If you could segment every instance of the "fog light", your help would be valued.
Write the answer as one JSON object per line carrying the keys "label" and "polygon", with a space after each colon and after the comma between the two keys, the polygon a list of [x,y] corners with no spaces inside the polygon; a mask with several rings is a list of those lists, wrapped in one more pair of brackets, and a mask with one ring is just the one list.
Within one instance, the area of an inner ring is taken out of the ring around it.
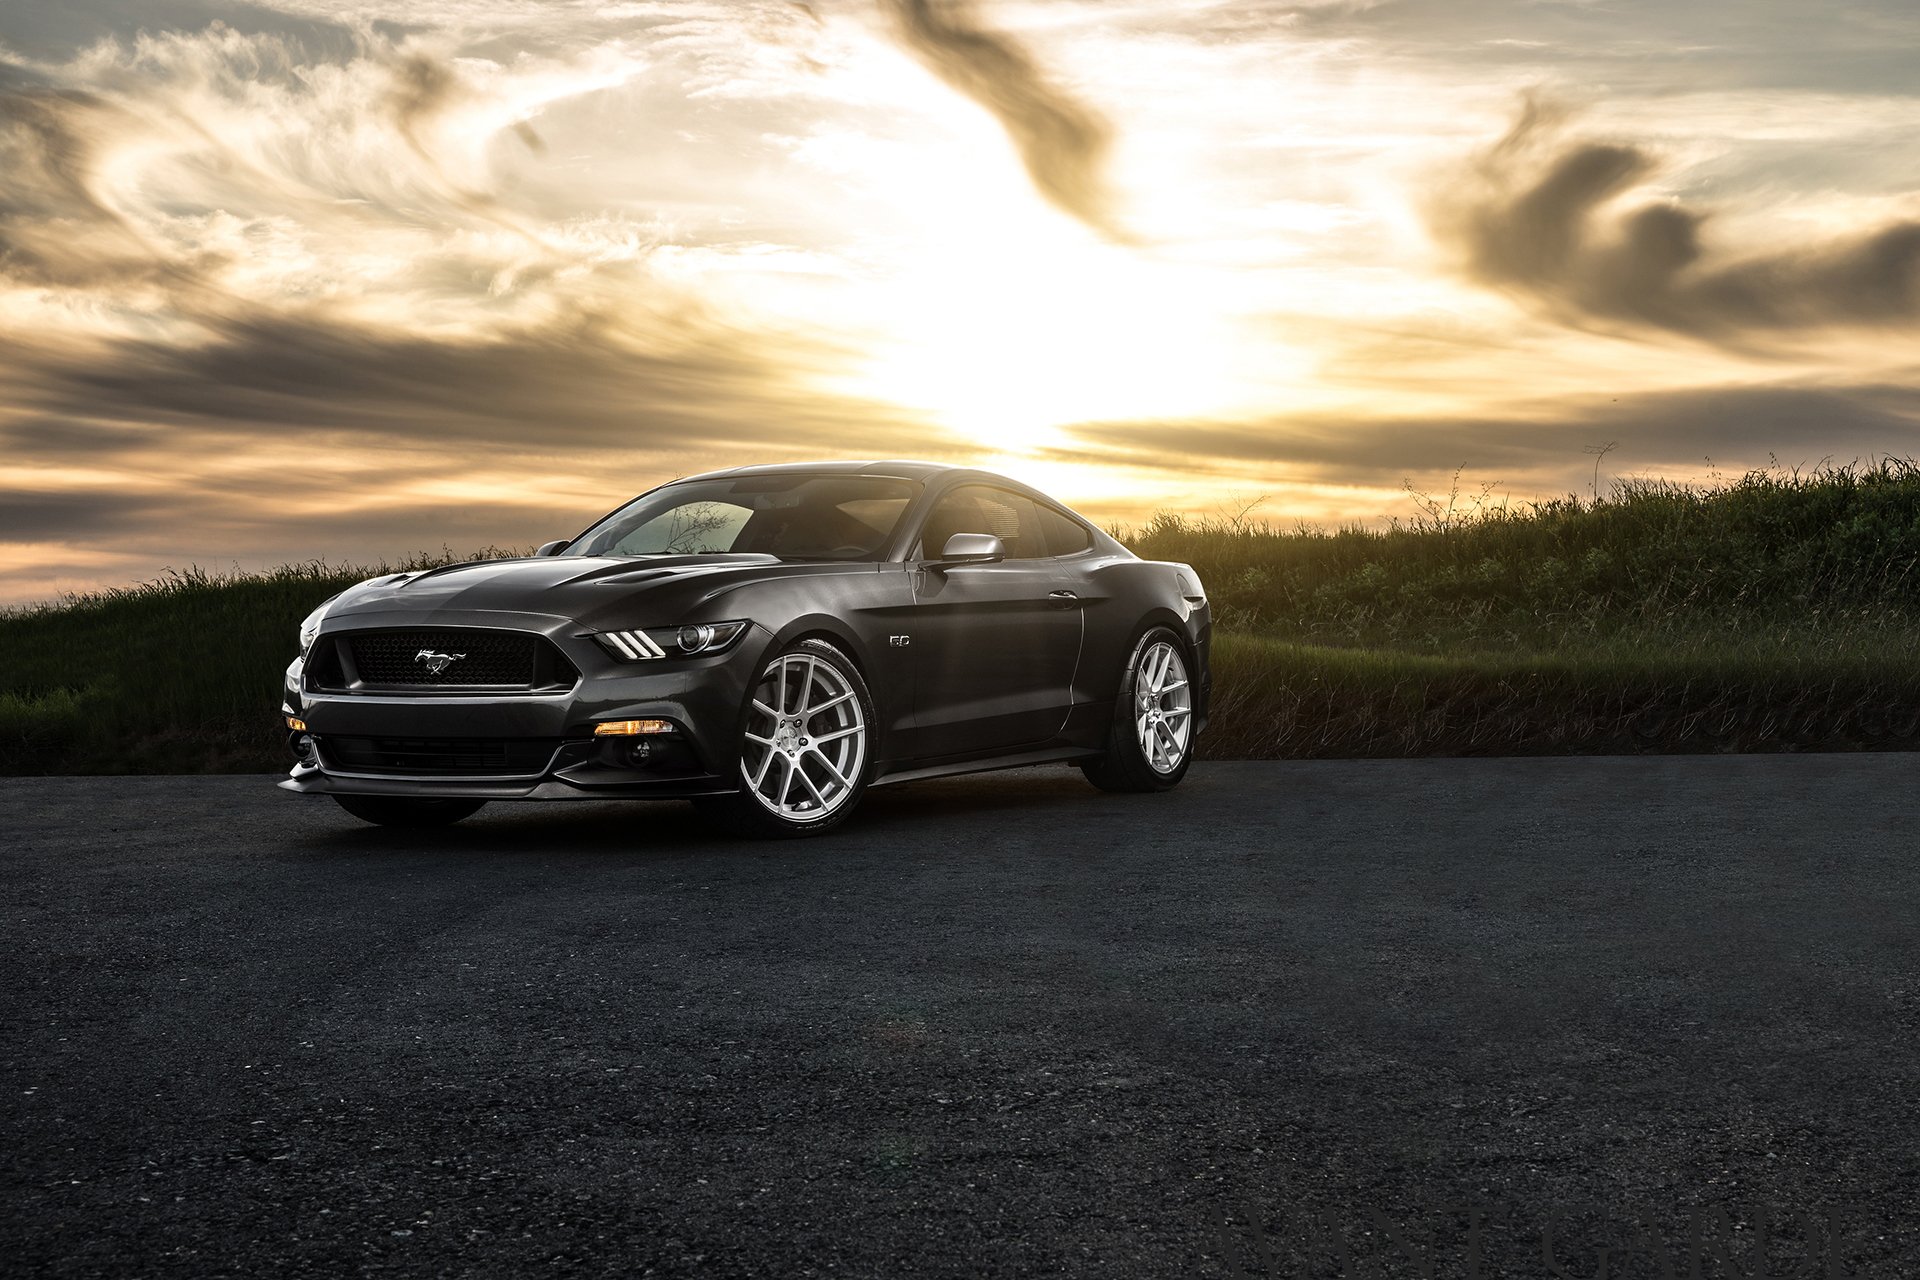
{"label": "fog light", "polygon": [[296,716],[286,715],[285,720],[287,729],[296,733],[303,733],[307,731],[308,727],[304,720]]}
{"label": "fog light", "polygon": [[596,725],[594,732],[596,737],[616,737],[672,733],[674,728],[671,722],[659,718],[602,722]]}
{"label": "fog light", "polygon": [[313,738],[309,735],[303,732],[291,735],[289,745],[296,757],[303,763],[311,765],[318,763],[317,748]]}

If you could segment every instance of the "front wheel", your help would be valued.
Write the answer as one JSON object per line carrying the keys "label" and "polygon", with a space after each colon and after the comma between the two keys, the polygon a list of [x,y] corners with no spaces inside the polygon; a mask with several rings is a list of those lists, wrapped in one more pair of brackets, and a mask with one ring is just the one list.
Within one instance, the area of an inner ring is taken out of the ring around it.
{"label": "front wheel", "polygon": [[1183,644],[1169,628],[1157,627],[1148,631],[1135,645],[1122,676],[1106,753],[1080,763],[1083,774],[1098,788],[1116,792],[1146,792],[1167,790],[1179,783],[1191,763],[1193,742],[1192,689]]}
{"label": "front wheel", "polygon": [[451,825],[475,813],[486,803],[480,800],[424,798],[420,797],[335,794],[332,798],[348,813],[367,822],[384,826],[421,828]]}
{"label": "front wheel", "polygon": [[699,800],[697,805],[734,833],[764,838],[783,838],[818,834],[840,824],[855,807],[869,780],[872,765],[870,739],[874,715],[871,697],[859,672],[837,648],[820,640],[802,640],[769,660],[748,697],[738,750],[739,792]]}

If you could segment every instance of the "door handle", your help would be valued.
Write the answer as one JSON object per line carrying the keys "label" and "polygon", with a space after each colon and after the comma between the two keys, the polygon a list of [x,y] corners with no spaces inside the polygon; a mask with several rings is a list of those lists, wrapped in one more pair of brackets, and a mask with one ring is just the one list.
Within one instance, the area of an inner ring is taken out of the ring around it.
{"label": "door handle", "polygon": [[1062,589],[1049,592],[1049,598],[1065,604],[1077,601],[1079,598],[1075,592],[1071,590]]}

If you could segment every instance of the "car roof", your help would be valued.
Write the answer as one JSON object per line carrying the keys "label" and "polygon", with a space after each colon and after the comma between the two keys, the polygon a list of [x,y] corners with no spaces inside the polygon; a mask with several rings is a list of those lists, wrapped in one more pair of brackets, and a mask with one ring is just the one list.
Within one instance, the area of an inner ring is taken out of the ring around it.
{"label": "car roof", "polygon": [[[971,467],[917,460],[834,460],[754,465],[713,471],[679,478],[667,484],[759,475],[865,475],[928,482],[938,477],[961,477],[967,481],[1002,486],[1025,494],[1051,508],[1064,509],[1059,502],[1033,486],[1000,474]],[[1092,531],[1097,538],[1108,538],[1093,522],[1075,513],[1070,513],[1074,519]]]}
{"label": "car roof", "polygon": [[686,480],[705,480],[730,477],[777,474],[868,475],[917,480],[926,480],[940,474],[973,470],[954,465],[914,460],[836,460],[747,466],[716,471],[685,477]]}
{"label": "car roof", "polygon": [[[674,484],[715,479],[761,475],[863,475],[928,482],[938,477],[958,477],[970,482],[1004,487],[1024,494],[1051,507],[1062,506],[1057,500],[1033,486],[1001,474],[970,467],[916,460],[836,460],[748,466],[715,471],[686,477],[670,482]],[[1092,522],[1076,514],[1075,518],[1092,528]]]}

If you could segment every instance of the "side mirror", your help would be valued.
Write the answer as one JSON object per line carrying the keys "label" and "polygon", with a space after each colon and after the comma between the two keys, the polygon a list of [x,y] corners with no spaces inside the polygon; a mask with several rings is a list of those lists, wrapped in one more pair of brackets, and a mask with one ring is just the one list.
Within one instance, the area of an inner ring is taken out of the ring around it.
{"label": "side mirror", "polygon": [[558,554],[572,543],[570,539],[561,539],[547,542],[541,545],[533,554],[537,557],[550,557]]}
{"label": "side mirror", "polygon": [[939,563],[945,565],[998,562],[1006,558],[1006,548],[1001,539],[995,535],[978,533],[958,533],[951,536],[943,548]]}

